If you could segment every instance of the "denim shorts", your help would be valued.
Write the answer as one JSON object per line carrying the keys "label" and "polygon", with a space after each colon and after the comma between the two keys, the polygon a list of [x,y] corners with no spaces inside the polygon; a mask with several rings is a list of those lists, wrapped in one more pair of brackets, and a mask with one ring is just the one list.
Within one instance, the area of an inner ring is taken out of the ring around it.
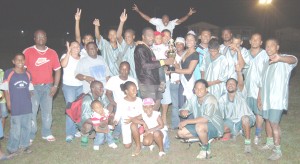
{"label": "denim shorts", "polygon": [[[218,136],[218,131],[213,125],[210,121],[207,125],[208,127],[208,140],[213,138],[217,138]],[[196,131],[196,125],[194,124],[189,124],[184,127],[195,137],[198,137],[198,135]]]}
{"label": "denim shorts", "polygon": [[7,116],[8,118],[8,111],[6,105],[6,103],[0,103],[0,107],[1,111],[0,109],[1,114],[0,112],[0,117],[6,118]]}

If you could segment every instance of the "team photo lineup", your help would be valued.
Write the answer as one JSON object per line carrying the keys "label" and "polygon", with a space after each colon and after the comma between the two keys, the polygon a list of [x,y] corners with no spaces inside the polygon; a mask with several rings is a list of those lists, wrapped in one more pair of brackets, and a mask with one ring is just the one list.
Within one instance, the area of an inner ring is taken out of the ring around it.
{"label": "team photo lineup", "polygon": [[[47,30],[37,29],[31,34],[35,45],[23,47],[23,51],[15,53],[8,62],[12,62],[13,67],[8,69],[0,69],[0,161],[30,156],[36,151],[31,148],[36,142],[38,132],[45,142],[53,143],[63,139],[66,144],[74,144],[78,139],[82,150],[92,144],[93,151],[102,151],[102,146],[107,145],[112,152],[123,147],[127,155],[136,158],[145,152],[157,152],[157,159],[165,158],[172,155],[170,151],[178,148],[171,144],[171,140],[185,145],[196,143],[200,146],[197,152],[190,152],[197,161],[210,159],[217,150],[211,146],[216,143],[234,141],[244,149],[239,150],[250,157],[254,151],[269,152],[264,160],[277,161],[283,157],[281,142],[282,137],[280,122],[283,114],[287,112],[289,101],[289,82],[293,70],[299,61],[295,55],[281,53],[279,40],[274,37],[263,38],[263,33],[253,32],[246,41],[241,33],[234,33],[230,27],[222,28],[220,36],[215,36],[212,30],[206,27],[200,31],[187,30],[185,35],[173,37],[175,29],[198,12],[196,8],[179,8],[187,13],[173,20],[168,14],[155,18],[143,11],[143,6],[132,3],[132,8],[119,11],[119,24],[109,30],[106,37],[100,27],[106,26],[96,17],[90,24],[94,31],[84,32],[81,28],[85,10],[78,8],[73,15],[75,34],[65,42],[65,53],[61,54],[47,45]],[[52,124],[54,100],[58,92],[62,92],[65,111],[63,125],[65,138],[55,137]],[[139,21],[145,21],[149,24],[139,31],[125,27],[132,14],[139,15]],[[249,47],[242,47],[249,41]],[[238,142],[237,138],[242,138],[243,142]]]}

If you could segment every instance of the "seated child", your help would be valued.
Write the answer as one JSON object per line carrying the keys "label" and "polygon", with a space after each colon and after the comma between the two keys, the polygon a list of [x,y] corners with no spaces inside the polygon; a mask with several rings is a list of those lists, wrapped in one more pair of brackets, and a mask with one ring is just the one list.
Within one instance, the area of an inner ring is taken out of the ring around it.
{"label": "seated child", "polygon": [[163,143],[164,140],[167,135],[167,133],[165,130],[161,130],[164,128],[164,124],[160,115],[160,112],[156,111],[153,111],[154,104],[155,104],[152,98],[147,98],[143,99],[143,110],[144,110],[141,116],[136,119],[140,120],[139,124],[143,125],[144,131],[142,135],[143,141],[141,140],[144,146],[149,146],[151,152],[154,146],[153,143],[153,140],[157,145],[159,149],[159,155],[160,157],[165,155]]}
{"label": "seated child", "polygon": [[109,125],[110,117],[109,111],[107,109],[103,108],[103,106],[99,100],[94,100],[91,105],[91,106],[93,110],[93,114],[91,118],[92,123],[94,128],[96,132],[96,136],[94,140],[94,150],[99,150],[100,144],[104,144],[105,139],[108,144],[108,146],[114,149],[118,148],[116,147],[118,146],[114,143],[113,138],[110,132],[110,127],[112,130],[112,127],[113,126]]}

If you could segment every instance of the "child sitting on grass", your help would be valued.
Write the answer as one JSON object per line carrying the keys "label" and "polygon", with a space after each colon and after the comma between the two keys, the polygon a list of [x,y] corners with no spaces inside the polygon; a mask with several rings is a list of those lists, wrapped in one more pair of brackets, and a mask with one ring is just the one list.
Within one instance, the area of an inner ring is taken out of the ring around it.
{"label": "child sitting on grass", "polygon": [[109,123],[110,115],[108,110],[104,108],[103,107],[103,106],[99,100],[94,100],[91,105],[91,106],[93,110],[93,116],[92,114],[91,120],[93,124],[93,128],[94,128],[96,132],[96,136],[94,140],[94,150],[99,150],[100,144],[103,144],[105,140],[108,144],[108,146],[114,149],[118,148],[116,147],[118,146],[114,143],[113,138],[110,132],[110,128],[112,128],[111,124],[110,126]]}
{"label": "child sitting on grass", "polygon": [[161,130],[164,128],[164,124],[160,115],[160,112],[156,111],[153,111],[154,104],[155,104],[153,99],[151,98],[147,98],[143,99],[143,111],[142,115],[136,118],[138,123],[142,125],[143,125],[144,131],[143,136],[143,140],[142,142],[144,146],[149,146],[151,152],[154,146],[153,144],[153,140],[157,145],[159,149],[159,155],[160,157],[165,155],[163,144],[163,142],[166,136],[167,135],[165,130]]}
{"label": "child sitting on grass", "polygon": [[11,116],[10,132],[7,146],[7,150],[9,154],[9,157],[12,157],[22,153],[28,153],[26,154],[33,152],[29,149],[30,141],[31,124],[32,110],[31,95],[30,90],[33,90],[33,86],[31,82],[31,75],[25,70],[24,66],[25,60],[25,56],[21,53],[17,53],[12,61],[15,67],[10,69],[5,72],[4,78],[4,82],[1,84],[0,89],[4,90],[4,93],[6,100],[8,110],[10,110]]}

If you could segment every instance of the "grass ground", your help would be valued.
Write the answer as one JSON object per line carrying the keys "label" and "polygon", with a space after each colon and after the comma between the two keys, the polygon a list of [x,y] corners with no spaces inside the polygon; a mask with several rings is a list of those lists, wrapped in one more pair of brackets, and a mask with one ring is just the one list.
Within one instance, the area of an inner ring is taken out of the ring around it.
{"label": "grass ground", "polygon": [[[65,164],[70,163],[143,163],[187,163],[191,164],[201,162],[195,158],[199,152],[199,146],[195,142],[188,150],[188,145],[181,143],[174,138],[176,133],[175,131],[170,131],[171,146],[170,150],[165,157],[159,159],[157,147],[151,153],[148,149],[144,149],[139,157],[131,157],[131,153],[133,149],[126,150],[121,144],[118,144],[119,148],[114,150],[105,145],[101,146],[100,151],[94,151],[92,147],[92,140],[89,140],[89,146],[84,148],[80,146],[80,139],[76,139],[71,143],[65,143],[65,116],[64,114],[65,106],[61,90],[54,101],[53,110],[53,125],[52,129],[57,141],[51,143],[47,142],[41,138],[41,131],[40,126],[39,127],[36,139],[31,147],[34,153],[27,155],[20,155],[11,160],[0,162],[3,163],[11,164],[19,163],[46,164],[61,163]],[[293,74],[290,84],[289,110],[287,114],[283,115],[281,123],[282,134],[281,145],[282,145],[283,157],[274,163],[300,163],[299,155],[300,145],[300,131],[299,124],[300,110],[297,109],[300,105],[300,89],[299,84],[300,76],[299,72],[300,67],[298,66]],[[212,143],[212,159],[201,161],[207,163],[268,163],[267,159],[271,152],[262,152],[258,150],[258,147],[252,144],[252,155],[248,155],[244,154],[243,136],[239,136],[235,142],[231,141],[223,142],[219,141]],[[1,141],[4,150],[6,146],[7,139]],[[38,120],[38,124],[41,125],[41,117],[39,113]],[[8,134],[9,122],[6,127],[6,134]],[[252,128],[252,139],[254,134],[254,128]],[[263,136],[263,141],[265,140],[265,136]]]}

